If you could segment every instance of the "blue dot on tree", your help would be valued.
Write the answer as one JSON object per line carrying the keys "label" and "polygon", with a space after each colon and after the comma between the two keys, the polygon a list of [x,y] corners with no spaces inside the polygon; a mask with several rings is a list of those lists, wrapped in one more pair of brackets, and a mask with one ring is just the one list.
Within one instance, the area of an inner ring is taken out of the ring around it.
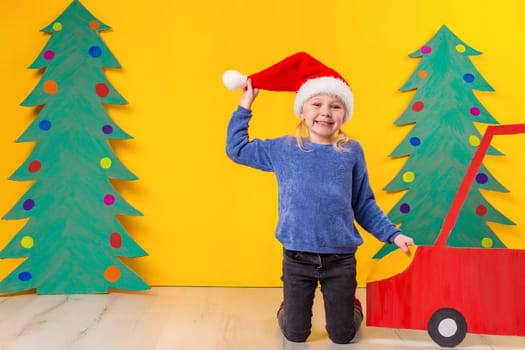
{"label": "blue dot on tree", "polygon": [[25,271],[18,274],[18,279],[21,281],[28,281],[32,279],[32,276],[30,272]]}
{"label": "blue dot on tree", "polygon": [[411,137],[410,140],[410,144],[413,146],[419,146],[421,143],[421,141],[419,137]]}
{"label": "blue dot on tree", "polygon": [[51,127],[51,121],[47,120],[42,120],[39,124],[39,128],[44,131],[48,131]]}
{"label": "blue dot on tree", "polygon": [[96,58],[101,56],[102,52],[101,48],[98,46],[92,46],[91,48],[90,46],[89,52],[90,56]]}
{"label": "blue dot on tree", "polygon": [[464,81],[468,83],[472,83],[474,80],[475,79],[473,74],[467,73],[463,75],[463,77]]}

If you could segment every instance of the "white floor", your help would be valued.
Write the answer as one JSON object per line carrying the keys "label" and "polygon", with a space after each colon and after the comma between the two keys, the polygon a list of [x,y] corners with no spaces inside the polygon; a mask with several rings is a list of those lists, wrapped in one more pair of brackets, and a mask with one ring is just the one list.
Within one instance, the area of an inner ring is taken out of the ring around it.
{"label": "white floor", "polygon": [[[75,350],[79,349],[94,350],[235,350],[271,350],[284,349],[291,350],[346,349],[363,350],[438,349],[426,332],[367,327],[363,325],[356,343],[347,345],[333,345],[325,333],[322,299],[318,293],[314,307],[313,331],[307,343],[292,343],[284,340],[278,329],[275,315],[283,291],[279,288],[208,288],[186,287],[157,287],[142,293],[125,293],[117,292],[99,295],[62,295],[40,296],[33,294],[0,297],[0,350]],[[525,337],[482,336],[469,334],[459,347],[465,349],[480,350],[525,349]],[[365,289],[358,289],[357,296],[365,302]]]}

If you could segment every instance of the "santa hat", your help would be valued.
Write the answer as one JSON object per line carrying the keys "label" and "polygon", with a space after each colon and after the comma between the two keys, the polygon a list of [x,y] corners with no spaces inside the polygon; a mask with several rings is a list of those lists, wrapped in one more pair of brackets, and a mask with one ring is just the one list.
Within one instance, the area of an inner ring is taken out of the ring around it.
{"label": "santa hat", "polygon": [[351,117],[353,112],[353,94],[348,84],[343,77],[334,70],[326,66],[305,52],[298,52],[271,66],[257,73],[247,76],[234,70],[225,71],[222,77],[224,85],[230,90],[234,90],[245,87],[248,77],[252,82],[252,87],[260,89],[274,91],[287,91],[296,92],[294,104],[294,112],[299,117],[304,103],[310,98],[318,94],[323,93],[335,95],[339,97],[345,105],[346,111],[344,122],[348,121]]}

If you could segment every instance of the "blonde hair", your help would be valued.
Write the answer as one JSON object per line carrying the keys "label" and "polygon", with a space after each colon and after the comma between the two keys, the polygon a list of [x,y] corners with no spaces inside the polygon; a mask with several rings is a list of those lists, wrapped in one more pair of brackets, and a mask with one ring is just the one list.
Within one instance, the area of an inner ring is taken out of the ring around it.
{"label": "blonde hair", "polygon": [[[309,137],[308,129],[305,124],[304,119],[302,119],[295,129],[295,137],[298,145],[301,150],[305,151],[309,151],[304,144],[304,139]],[[345,145],[349,144],[352,141],[348,135],[341,129],[339,129],[337,137],[333,143],[334,148],[338,151],[342,152],[346,151]]]}

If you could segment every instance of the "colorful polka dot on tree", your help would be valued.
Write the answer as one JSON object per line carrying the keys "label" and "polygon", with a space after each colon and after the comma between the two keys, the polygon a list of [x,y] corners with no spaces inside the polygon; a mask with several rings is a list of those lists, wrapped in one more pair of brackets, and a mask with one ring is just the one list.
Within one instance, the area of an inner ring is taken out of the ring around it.
{"label": "colorful polka dot on tree", "polygon": [[113,127],[110,125],[104,125],[102,129],[103,133],[107,135],[112,134],[113,130]]}
{"label": "colorful polka dot on tree", "polygon": [[51,121],[47,120],[42,120],[39,124],[39,128],[44,131],[48,131],[51,127]]}
{"label": "colorful polka dot on tree", "polygon": [[420,112],[424,107],[425,106],[423,102],[421,101],[416,101],[412,106],[412,110],[415,112]]}
{"label": "colorful polka dot on tree", "polygon": [[122,238],[119,232],[113,232],[110,237],[110,246],[117,249],[121,247],[122,243]]}
{"label": "colorful polka dot on tree", "polygon": [[115,202],[115,197],[113,195],[109,194],[108,194],[104,196],[104,200],[103,200],[105,205],[110,206],[114,204]]}
{"label": "colorful polka dot on tree", "polygon": [[432,51],[432,47],[426,45],[422,47],[420,51],[421,51],[422,54],[427,55],[431,53]]}
{"label": "colorful polka dot on tree", "polygon": [[31,162],[28,167],[28,171],[31,173],[35,173],[39,171],[40,171],[41,167],[42,166],[40,161],[39,160],[35,160]]}
{"label": "colorful polka dot on tree", "polygon": [[18,274],[18,279],[21,281],[26,282],[31,280],[32,278],[32,274],[29,272],[25,271]]}
{"label": "colorful polka dot on tree", "polygon": [[408,171],[404,173],[402,177],[404,182],[406,183],[410,183],[414,181],[415,177],[415,176],[414,172],[410,171]]}
{"label": "colorful polka dot on tree", "polygon": [[54,51],[52,50],[47,50],[43,53],[43,57],[44,59],[49,61],[54,59],[55,55]]}
{"label": "colorful polka dot on tree", "polygon": [[106,84],[102,83],[98,83],[95,87],[96,93],[99,97],[103,98],[109,95],[109,89]]}

